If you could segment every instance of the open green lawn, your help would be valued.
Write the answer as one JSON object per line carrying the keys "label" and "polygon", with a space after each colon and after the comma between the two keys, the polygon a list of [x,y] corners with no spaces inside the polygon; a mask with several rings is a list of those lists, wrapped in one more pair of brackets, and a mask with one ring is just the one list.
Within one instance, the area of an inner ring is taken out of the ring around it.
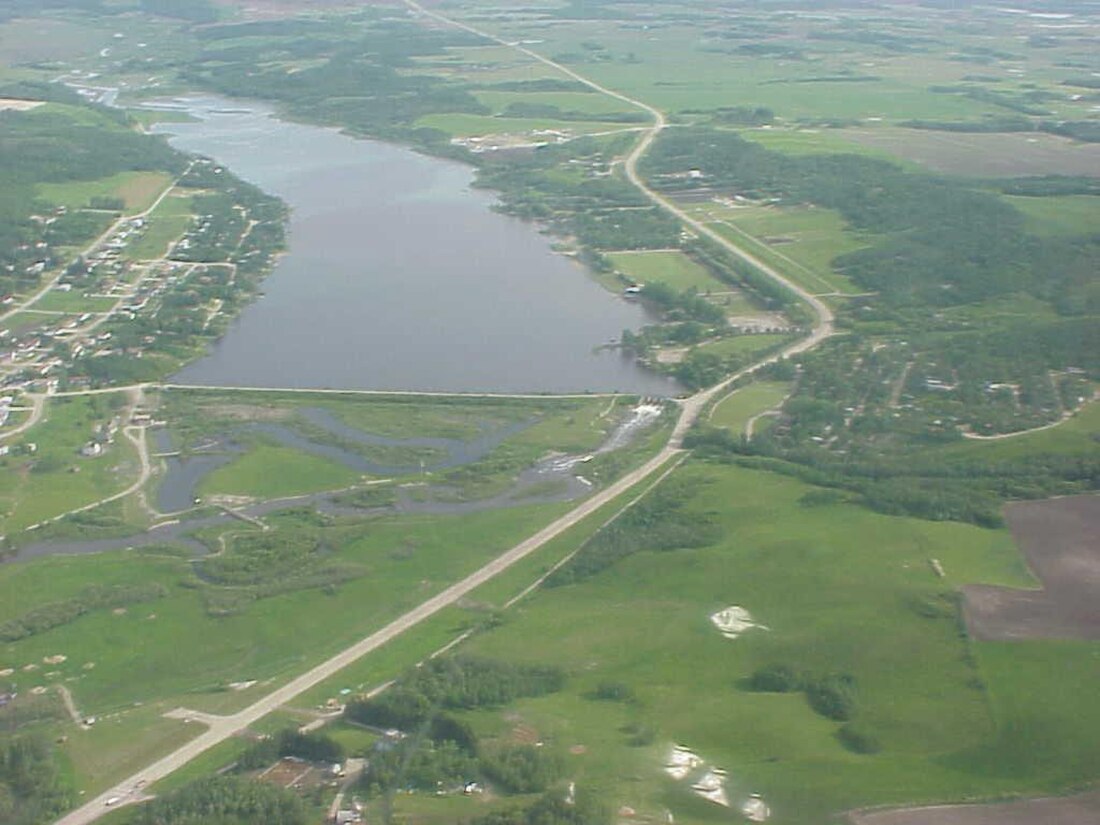
{"label": "open green lawn", "polygon": [[475,96],[498,115],[512,103],[555,106],[564,112],[578,112],[588,114],[615,113],[638,110],[611,97],[593,92],[523,92],[486,90],[476,92]]}
{"label": "open green lawn", "polygon": [[[115,412],[113,404],[125,401],[122,394],[69,399],[51,399],[44,420],[12,441],[12,453],[0,460],[0,533],[11,533],[78,507],[98,500],[126,488],[136,477],[138,470],[136,451],[120,431],[102,456],[86,458],[79,455],[80,448],[92,438],[95,426],[107,423]],[[25,444],[37,444],[36,453],[25,453]]]}
{"label": "open green lawn", "polygon": [[730,288],[715,277],[705,268],[680,251],[655,251],[653,252],[620,252],[608,253],[607,256],[617,269],[639,283],[661,281],[679,290],[695,288],[701,292],[721,291]]}
{"label": "open green lawn", "polygon": [[107,312],[114,308],[118,300],[113,298],[95,297],[86,296],[81,292],[73,290],[66,292],[53,289],[31,307],[35,310],[76,313],[94,312]]}
{"label": "open green lawn", "polygon": [[866,246],[867,242],[846,231],[842,219],[830,210],[815,208],[778,209],[767,207],[745,207],[711,225],[713,229],[769,263],[809,291],[817,293],[840,292],[857,292],[858,288],[847,278],[833,270],[830,262],[839,255]]}
{"label": "open green lawn", "polygon": [[839,154],[858,154],[882,158],[898,165],[908,165],[918,169],[917,164],[912,164],[883,150],[879,150],[850,141],[840,134],[828,129],[770,129],[757,129],[737,130],[742,137],[760,144],[770,150],[796,155]]}
{"label": "open green lawn", "polygon": [[577,135],[620,130],[635,127],[639,124],[610,123],[587,121],[570,121],[548,118],[513,118],[466,114],[431,114],[418,119],[415,126],[438,129],[457,137],[507,134],[512,135],[524,135],[534,131],[553,130]]}
{"label": "open green lawn", "polygon": [[260,498],[277,498],[350,486],[362,478],[359,474],[341,464],[291,448],[272,444],[260,443],[236,460],[216,470],[204,479],[199,488],[200,494],[205,497],[217,495],[242,495]]}
{"label": "open green lawn", "polygon": [[712,425],[730,429],[735,434],[742,433],[750,418],[779,404],[790,391],[790,384],[786,382],[778,382],[758,381],[741,388],[725,399],[715,407],[710,419]]}
{"label": "open green lawn", "polygon": [[1028,230],[1034,234],[1050,236],[1062,236],[1085,235],[1096,232],[1100,224],[1100,197],[1082,195],[1078,196],[1044,197],[1007,197],[1006,199],[1026,216]]}
{"label": "open green lawn", "polygon": [[161,172],[121,172],[109,177],[88,181],[73,181],[55,184],[39,184],[38,195],[53,205],[70,207],[70,209],[88,207],[92,198],[99,196],[121,198],[125,204],[125,212],[138,213],[149,207],[161,193],[171,180],[170,174]]}
{"label": "open green lawn", "polygon": [[172,193],[147,217],[144,233],[125,250],[125,256],[133,260],[144,260],[160,258],[165,255],[170,245],[180,238],[192,224],[192,198],[188,195],[179,195]]}
{"label": "open green lawn", "polygon": [[132,775],[159,757],[172,751],[199,734],[203,730],[201,726],[164,718],[163,713],[172,709],[170,705],[158,704],[135,707],[114,712],[98,718],[96,724],[89,730],[80,730],[69,724],[61,728],[69,739],[62,748],[71,765],[78,790],[93,795]]}
{"label": "open green lawn", "polygon": [[[962,583],[982,581],[1023,587],[1032,583],[1006,531],[882,516],[851,505],[803,506],[798,499],[812,488],[787,478],[750,470],[694,465],[677,473],[701,483],[690,509],[715,514],[727,538],[707,550],[638,553],[588,581],[533,595],[499,628],[475,637],[468,650],[515,660],[559,664],[573,675],[565,693],[470,717],[485,734],[505,733],[519,720],[535,728],[543,740],[560,747],[584,746],[585,753],[571,757],[575,779],[603,790],[613,808],[624,804],[654,814],[669,806],[681,822],[718,821],[721,810],[692,800],[686,788],[661,779],[661,762],[672,742],[685,744],[729,773],[732,794],[763,793],[780,823],[822,823],[831,813],[857,805],[991,795],[1013,790],[1055,790],[1062,784],[1094,777],[1096,747],[1088,723],[1064,741],[1053,733],[1045,749],[1035,753],[1019,726],[1026,719],[1035,732],[1048,720],[1060,731],[1096,680],[1096,645],[1034,645],[1039,653],[1007,646],[993,654],[981,645],[975,665],[961,636],[949,593]],[[849,672],[858,684],[857,722],[883,744],[879,755],[857,755],[843,748],[835,736],[840,724],[814,714],[801,695],[753,694],[738,686],[758,666],[784,662],[816,673]],[[744,605],[767,630],[751,631],[735,641],[722,638],[708,622],[709,613],[731,604]],[[605,679],[631,684],[639,698],[634,704],[596,703],[583,696]],[[996,748],[1012,749],[998,764],[1023,766],[1010,774],[972,767],[968,754],[994,753]],[[652,747],[628,747],[625,725],[649,726],[657,732]],[[1039,676],[1071,667],[1072,685]],[[947,580],[936,579],[928,559],[941,559]],[[1048,758],[1054,761],[1033,773],[1028,766]]]}
{"label": "open green lawn", "polygon": [[778,334],[742,334],[728,337],[700,345],[697,349],[703,352],[714,354],[724,358],[733,355],[749,355],[769,349],[782,342],[788,340],[789,336]]}
{"label": "open green lawn", "polygon": [[1084,407],[1079,413],[1053,428],[998,440],[971,440],[938,449],[937,453],[950,458],[965,457],[978,460],[993,461],[1019,458],[1040,453],[1071,454],[1083,457],[1100,453],[1100,403],[1093,402]]}
{"label": "open green lawn", "polygon": [[[160,582],[168,589],[165,598],[130,606],[120,616],[109,610],[95,610],[69,623],[13,643],[0,644],[0,667],[21,667],[58,653],[70,658],[54,669],[69,686],[83,712],[101,714],[133,705],[165,700],[220,712],[254,701],[257,693],[227,691],[227,683],[255,679],[264,683],[253,691],[264,690],[349,645],[532,533],[563,508],[559,505],[526,507],[457,516],[392,516],[363,523],[333,548],[333,560],[357,565],[367,573],[328,590],[300,590],[254,601],[234,616],[214,617],[205,611],[200,591],[179,584],[193,581],[186,560],[147,552],[119,551],[93,556],[56,557],[0,567],[0,618],[8,620],[44,603],[72,597],[87,585]],[[42,682],[41,673],[23,674],[13,677],[21,689]],[[232,531],[248,530],[239,524]]]}

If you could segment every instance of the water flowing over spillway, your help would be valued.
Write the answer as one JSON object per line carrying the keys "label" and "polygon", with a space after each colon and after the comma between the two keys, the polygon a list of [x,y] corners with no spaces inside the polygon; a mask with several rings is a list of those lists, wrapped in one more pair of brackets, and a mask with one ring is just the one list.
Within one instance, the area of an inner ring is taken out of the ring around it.
{"label": "water flowing over spillway", "polygon": [[210,156],[241,177],[284,199],[291,208],[288,250],[263,285],[264,296],[246,309],[210,354],[183,369],[175,380],[191,384],[430,391],[541,392],[618,391],[667,396],[676,388],[672,382],[642,369],[620,352],[596,349],[647,322],[643,309],[603,290],[574,262],[554,252],[537,227],[491,211],[493,194],[471,189],[472,168],[383,143],[353,139],[334,130],[278,120],[263,105],[203,96],[169,103],[200,119],[161,127],[176,148]]}

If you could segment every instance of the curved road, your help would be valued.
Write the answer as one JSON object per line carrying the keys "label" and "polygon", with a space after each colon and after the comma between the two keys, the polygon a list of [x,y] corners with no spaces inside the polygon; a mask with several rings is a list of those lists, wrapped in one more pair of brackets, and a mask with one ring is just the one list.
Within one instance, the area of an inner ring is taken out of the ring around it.
{"label": "curved road", "polygon": [[428,10],[412,0],[404,0],[409,7],[420,14],[516,50],[597,91],[648,112],[655,119],[624,163],[627,178],[653,201],[700,234],[704,235],[799,295],[815,311],[818,321],[812,333],[769,357],[733,375],[717,385],[681,401],[681,413],[667,445],[650,460],[500,556],[363,639],[277,689],[235,715],[220,717],[205,717],[210,725],[204,733],[58,820],[56,825],[85,825],[97,819],[115,806],[142,800],[147,786],[165,777],[203,753],[245,729],[298,696],[452,604],[575,525],[611,500],[653,475],[682,452],[681,440],[706,405],[738,378],[766,364],[811,349],[833,334],[833,313],[826,304],[684,212],[679,207],[648,187],[637,173],[637,163],[667,124],[664,115],[652,106],[606,88],[530,50]]}

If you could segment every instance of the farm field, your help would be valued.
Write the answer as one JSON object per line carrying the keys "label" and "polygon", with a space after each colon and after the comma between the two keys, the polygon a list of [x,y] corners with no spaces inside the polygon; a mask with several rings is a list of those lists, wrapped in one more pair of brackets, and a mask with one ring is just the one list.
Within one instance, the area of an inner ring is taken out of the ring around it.
{"label": "farm field", "polygon": [[75,181],[62,184],[41,184],[38,188],[39,195],[50,203],[71,209],[88,207],[95,197],[120,198],[124,203],[126,212],[133,213],[141,212],[150,206],[171,180],[169,174],[157,172],[124,172],[107,178],[90,181]]}
{"label": "farm field", "polygon": [[871,129],[846,129],[841,132],[845,139],[870,148],[885,151],[921,165],[936,172],[989,178],[1035,175],[1079,175],[1093,177],[1100,176],[1100,147],[1096,144],[1080,144],[1054,135],[1021,133],[1005,134],[973,134],[911,129],[875,128]]}
{"label": "farm field", "polygon": [[636,112],[637,110],[607,96],[591,92],[515,92],[486,90],[476,92],[475,97],[493,110],[493,114],[499,116],[512,104],[543,106],[554,106],[564,112],[575,112],[590,115],[597,115],[611,113]]}
{"label": "farm field", "polygon": [[579,135],[621,131],[638,125],[609,122],[567,120],[551,118],[525,118],[495,117],[471,114],[432,114],[420,118],[415,125],[419,127],[438,129],[456,137],[495,135],[524,135],[538,131],[553,131],[573,135]]}
{"label": "farm field", "polygon": [[[1037,686],[1038,662],[1095,670],[1095,663],[1062,645],[1018,651],[1010,646],[978,646],[976,663],[958,633],[950,587],[973,580],[1027,586],[1030,580],[1006,532],[880,516],[843,504],[810,505],[799,501],[813,489],[788,479],[747,470],[694,465],[673,476],[698,485],[689,510],[710,513],[730,532],[710,549],[639,553],[582,582],[542,591],[522,604],[508,624],[472,639],[469,650],[510,660],[560,664],[572,674],[563,694],[522,702],[505,713],[481,712],[467,717],[484,734],[504,735],[519,723],[534,729],[543,740],[571,751],[570,768],[577,781],[638,812],[671,808],[681,822],[719,821],[723,809],[692,798],[689,788],[660,776],[672,743],[681,743],[728,772],[730,796],[763,793],[778,823],[811,823],[858,805],[992,795],[1025,782],[1037,792],[1088,777],[1096,743],[1079,734],[1058,742],[1058,770],[1044,768],[1017,731],[1020,720],[1061,725],[1066,710],[1089,691],[1086,672],[1067,689]],[[799,694],[754,693],[742,686],[755,669],[784,661],[805,671],[850,672],[860,692],[854,725],[880,744],[877,754],[854,754],[836,737],[841,726],[814,713]],[[766,629],[750,630],[735,640],[723,639],[706,617],[727,604],[740,604]],[[967,771],[965,753],[992,753],[1008,747],[1019,770],[1012,776]],[[594,701],[586,695],[603,682],[626,684],[636,698],[624,703]],[[631,748],[624,730],[652,730],[652,744]],[[1009,698],[1037,688],[1052,704],[1028,702],[1027,709]],[[938,581],[928,559],[939,558],[948,578]]]}
{"label": "farm field", "polygon": [[[705,412],[668,465],[490,581],[155,785],[157,796],[222,771],[263,735],[312,721],[456,643],[451,653],[561,670],[564,688],[495,704],[424,702],[453,716],[459,749],[537,746],[565,766],[544,787],[516,793],[484,763],[442,779],[403,772],[448,745],[422,720],[392,722],[412,743],[385,800],[366,782],[348,791],[370,802],[367,821],[410,825],[727,823],[766,801],[774,825],[824,825],[870,809],[868,824],[942,825],[882,809],[1082,792],[1098,781],[1100,652],[1089,582],[1091,515],[1070,553],[1048,547],[1054,511],[1079,505],[1100,454],[1094,327],[1097,199],[1095,12],[1073,9],[1065,19],[992,7],[814,7],[624,4],[611,0],[357,4],[347,2],[81,3],[79,13],[14,0],[41,17],[0,24],[0,79],[65,80],[121,90],[121,105],[190,92],[261,101],[286,118],[471,164],[474,186],[498,194],[493,208],[529,223],[616,293],[630,280],[672,287],[650,292],[643,331],[598,340],[679,380],[685,397],[794,340],[765,328],[821,333],[733,393],[689,399]],[[10,377],[49,398],[46,418],[0,458],[0,535],[15,553],[0,573],[0,685],[48,708],[18,731],[43,735],[67,784],[90,799],[203,729],[163,717],[173,707],[231,715],[444,590],[671,444],[677,403],[619,396],[493,398],[200,390],[150,383],[126,396],[99,387],[156,380],[154,366],[202,351],[254,294],[284,240],[285,209],[252,188],[218,189],[213,160],[196,162],[124,252],[116,291],[154,296],[80,357],[44,339],[30,347],[48,368]],[[106,209],[58,225],[15,215],[10,227],[36,234],[6,269],[16,297],[63,270]],[[19,536],[24,528],[129,487],[145,462],[120,429],[101,457],[79,455],[98,427],[140,403],[155,466],[153,481],[139,494]],[[148,207],[168,173],[127,172],[107,178],[30,186],[26,191],[79,213],[98,197],[122,198],[127,213]],[[4,322],[19,335],[115,303],[85,296],[75,267],[71,284]],[[382,764],[403,739],[333,717],[321,732]],[[232,265],[142,267],[194,226],[179,259],[240,251]],[[93,106],[47,102],[31,118],[68,116],[77,131],[103,119]],[[652,129],[626,101],[583,88],[582,77],[657,108]],[[649,428],[618,450],[604,447],[633,409]],[[60,702],[63,686],[95,725],[83,731]],[[666,199],[734,245],[723,245],[661,205]],[[508,46],[450,26],[439,14],[497,34]],[[171,114],[137,112],[130,137]],[[602,803],[591,822],[563,798]],[[312,819],[333,796],[304,791]],[[0,818],[9,799],[0,740]],[[1012,534],[1022,513],[1032,516],[1029,538]],[[510,134],[497,148],[463,137]],[[48,556],[40,538],[77,552]],[[112,809],[104,821],[127,825],[130,813]],[[63,85],[30,88],[63,100]],[[998,603],[979,616],[978,595]],[[802,301],[793,284],[826,302]]]}

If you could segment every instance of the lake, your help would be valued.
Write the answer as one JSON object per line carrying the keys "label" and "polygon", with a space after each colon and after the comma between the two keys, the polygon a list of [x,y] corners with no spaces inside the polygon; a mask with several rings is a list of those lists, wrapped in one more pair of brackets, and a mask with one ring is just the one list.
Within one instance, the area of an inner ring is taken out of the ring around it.
{"label": "lake", "polygon": [[187,384],[429,391],[544,392],[616,391],[665,396],[676,391],[674,382],[645,370],[618,350],[596,350],[649,320],[641,307],[604,290],[574,261],[555,252],[536,226],[493,212],[494,195],[471,188],[473,168],[381,142],[354,139],[331,129],[282,121],[261,103],[193,96],[165,104],[189,112],[198,121],[159,125],[177,149],[207,155],[290,205],[289,248],[263,284],[263,296],[246,308],[208,355],[183,368],[172,380]]}

